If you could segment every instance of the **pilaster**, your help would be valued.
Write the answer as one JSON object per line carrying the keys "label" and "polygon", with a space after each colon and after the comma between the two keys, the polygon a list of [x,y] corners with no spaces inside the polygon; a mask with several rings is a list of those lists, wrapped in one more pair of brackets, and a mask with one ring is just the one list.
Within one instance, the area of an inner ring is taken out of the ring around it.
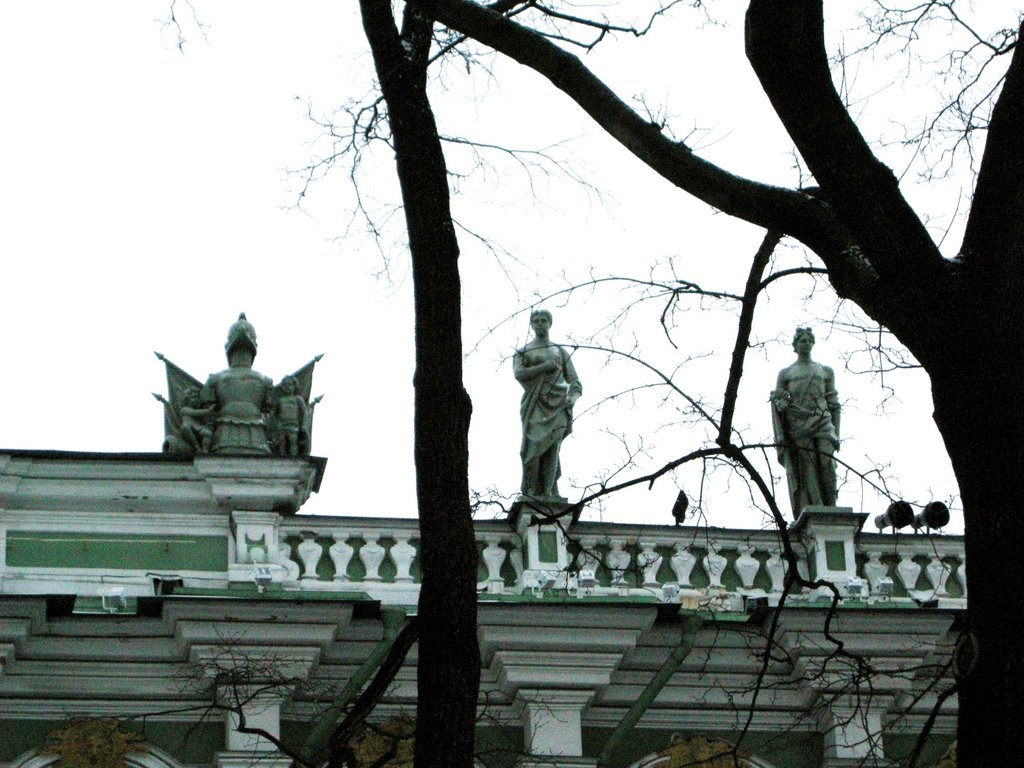
{"label": "pilaster", "polygon": [[884,757],[882,727],[882,717],[884,710],[879,701],[867,695],[861,696],[851,695],[837,698],[829,703],[823,710],[819,718],[819,724],[824,736],[824,757],[821,768],[858,768],[866,765],[877,766],[887,765]]}
{"label": "pilaster", "polygon": [[[543,758],[560,757],[581,758],[583,753],[582,746],[582,712],[594,695],[591,690],[520,689],[514,706],[524,723],[524,752],[530,757],[518,764],[523,768],[527,765],[563,765],[560,761],[553,761]],[[596,759],[589,763],[574,761],[573,765],[596,765]]]}
{"label": "pilaster", "polygon": [[225,742],[229,752],[244,752],[249,754],[251,759],[254,752],[263,753],[276,751],[276,747],[272,742],[257,734],[244,733],[239,730],[242,713],[248,728],[263,730],[275,738],[280,738],[280,711],[283,692],[257,693],[249,696],[247,691],[240,694],[236,687],[232,686],[230,691],[218,691],[219,698],[233,697],[240,700],[228,703],[232,708],[227,711],[225,718],[226,735]]}

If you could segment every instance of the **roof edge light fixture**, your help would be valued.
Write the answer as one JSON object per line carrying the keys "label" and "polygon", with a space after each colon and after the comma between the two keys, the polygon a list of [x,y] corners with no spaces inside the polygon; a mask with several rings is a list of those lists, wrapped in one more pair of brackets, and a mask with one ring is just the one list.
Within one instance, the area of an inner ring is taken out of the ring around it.
{"label": "roof edge light fixture", "polygon": [[904,528],[914,522],[915,518],[912,506],[907,502],[903,500],[899,500],[891,503],[884,514],[876,516],[873,521],[880,532],[886,528],[891,527],[895,530]]}
{"label": "roof edge light fixture", "polygon": [[552,589],[557,581],[557,574],[553,574],[545,570],[533,569],[528,569],[523,572],[522,583],[524,588],[532,590],[534,594],[539,596],[542,591]]}
{"label": "roof edge light fixture", "polygon": [[933,529],[940,529],[950,522],[950,512],[948,506],[942,502],[938,501],[932,501],[924,507],[921,513],[914,517],[912,525],[915,530],[919,530],[920,528]]}
{"label": "roof edge light fixture", "polygon": [[846,596],[852,598],[860,598],[864,597],[865,591],[865,585],[864,580],[856,576],[850,576],[844,584]]}
{"label": "roof edge light fixture", "polygon": [[124,587],[114,587],[101,595],[101,606],[103,610],[109,613],[117,613],[126,611],[128,606],[127,594]]}
{"label": "roof edge light fixture", "polygon": [[149,573],[148,575],[152,581],[154,596],[168,596],[173,594],[176,588],[184,586],[184,579],[180,575],[174,574],[167,574]]}
{"label": "roof edge light fixture", "polygon": [[264,566],[258,566],[255,570],[254,581],[260,594],[264,593],[266,589],[273,581],[273,576],[270,567]]}
{"label": "roof edge light fixture", "polygon": [[892,596],[894,588],[894,580],[888,576],[883,576],[878,579],[876,583],[876,591],[879,596],[887,598]]}

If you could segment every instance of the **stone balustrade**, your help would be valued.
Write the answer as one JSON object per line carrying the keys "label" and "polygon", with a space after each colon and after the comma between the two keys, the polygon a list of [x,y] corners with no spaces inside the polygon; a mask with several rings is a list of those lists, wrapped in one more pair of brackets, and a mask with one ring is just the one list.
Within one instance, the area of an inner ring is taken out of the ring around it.
{"label": "stone balustrade", "polygon": [[[584,596],[649,596],[653,598],[707,601],[709,596],[767,597],[773,603],[783,590],[786,567],[775,532],[703,527],[645,526],[582,522],[574,525],[563,543],[569,556],[569,578],[560,578],[557,589],[542,590],[524,583],[524,543],[505,521],[480,521],[475,524],[480,555],[478,570],[479,589],[489,595]],[[276,528],[276,552],[270,560],[283,568],[280,579],[286,589],[357,591],[388,602],[414,598],[420,575],[418,557],[418,521],[404,518],[282,517]],[[862,598],[920,602],[938,600],[959,604],[966,598],[963,540],[960,536],[852,533],[856,555],[855,573],[864,583]],[[815,576],[814,544],[798,537],[795,546],[803,575]],[[582,584],[575,578],[581,571],[594,576]],[[247,549],[238,547],[239,563],[246,563]],[[260,562],[261,554],[258,549],[250,562]]]}

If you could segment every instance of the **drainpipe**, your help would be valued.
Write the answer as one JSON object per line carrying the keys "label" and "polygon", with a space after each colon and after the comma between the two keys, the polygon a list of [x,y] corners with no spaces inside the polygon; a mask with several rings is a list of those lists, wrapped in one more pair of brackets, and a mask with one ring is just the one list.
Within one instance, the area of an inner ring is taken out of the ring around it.
{"label": "drainpipe", "polygon": [[383,629],[383,636],[381,640],[355,672],[327,709],[321,715],[307,737],[300,751],[307,760],[312,759],[324,746],[331,733],[336,726],[346,705],[357,696],[383,663],[395,639],[407,622],[407,614],[405,609],[381,608],[381,618]]}
{"label": "drainpipe", "polygon": [[694,647],[697,633],[703,624],[704,619],[699,616],[688,616],[680,619],[681,635],[678,645],[673,648],[666,661],[650,681],[621,720],[601,751],[597,764],[599,768],[606,767],[611,756],[622,744],[664,687]]}

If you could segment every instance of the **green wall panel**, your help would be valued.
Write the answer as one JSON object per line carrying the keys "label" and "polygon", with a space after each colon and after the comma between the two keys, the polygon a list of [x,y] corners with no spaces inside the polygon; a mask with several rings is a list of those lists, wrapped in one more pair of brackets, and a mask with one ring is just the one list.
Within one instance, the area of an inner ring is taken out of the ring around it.
{"label": "green wall panel", "polygon": [[14,567],[89,568],[145,569],[150,570],[227,570],[228,546],[226,537],[218,536],[121,534],[44,531],[7,531],[7,565]]}
{"label": "green wall panel", "polygon": [[541,563],[547,563],[558,564],[558,555],[557,534],[553,531],[542,531],[538,531],[538,558]]}
{"label": "green wall panel", "polygon": [[847,566],[846,562],[845,543],[842,541],[825,541],[825,548],[826,564],[829,570],[834,571],[839,571],[846,570]]}

